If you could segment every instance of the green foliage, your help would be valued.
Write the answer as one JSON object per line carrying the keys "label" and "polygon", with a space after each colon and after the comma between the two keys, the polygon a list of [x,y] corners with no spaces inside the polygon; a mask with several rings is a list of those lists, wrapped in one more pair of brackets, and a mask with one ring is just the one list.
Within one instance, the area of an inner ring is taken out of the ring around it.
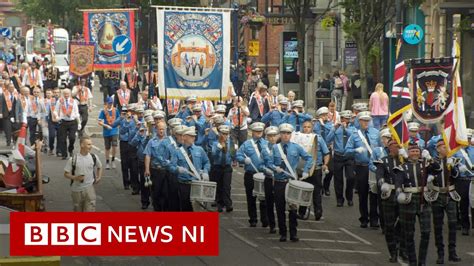
{"label": "green foliage", "polygon": [[336,22],[333,16],[327,15],[326,15],[322,18],[321,23],[321,28],[326,31],[330,29],[328,28],[334,27]]}
{"label": "green foliage", "polygon": [[374,44],[370,49],[368,56],[367,64],[370,66],[370,65],[374,65],[379,63],[381,58],[381,52],[380,47],[378,44]]}

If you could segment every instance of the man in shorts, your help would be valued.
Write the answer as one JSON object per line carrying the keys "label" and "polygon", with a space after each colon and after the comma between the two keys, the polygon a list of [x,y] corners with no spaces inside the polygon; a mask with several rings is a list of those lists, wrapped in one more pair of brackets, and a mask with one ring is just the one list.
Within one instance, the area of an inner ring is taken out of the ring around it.
{"label": "man in shorts", "polygon": [[116,152],[118,144],[118,136],[119,132],[118,127],[120,115],[119,110],[113,106],[113,98],[109,96],[106,101],[106,107],[100,112],[98,120],[98,124],[103,127],[103,134],[105,150],[106,164],[106,170],[110,170],[110,160],[109,162],[110,154],[110,150],[112,150],[112,158],[111,165],[114,170],[116,168],[115,159]]}

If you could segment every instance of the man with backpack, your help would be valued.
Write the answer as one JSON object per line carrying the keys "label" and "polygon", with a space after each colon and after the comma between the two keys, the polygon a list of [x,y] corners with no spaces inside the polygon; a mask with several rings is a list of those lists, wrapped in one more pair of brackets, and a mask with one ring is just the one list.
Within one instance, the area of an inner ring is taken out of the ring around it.
{"label": "man with backpack", "polygon": [[94,185],[98,183],[102,176],[102,165],[98,157],[90,152],[92,148],[92,140],[88,137],[83,137],[80,141],[80,152],[72,156],[68,161],[64,169],[65,171],[64,176],[71,181],[72,198],[74,207],[74,211],[81,212],[92,212],[96,210],[96,195]]}

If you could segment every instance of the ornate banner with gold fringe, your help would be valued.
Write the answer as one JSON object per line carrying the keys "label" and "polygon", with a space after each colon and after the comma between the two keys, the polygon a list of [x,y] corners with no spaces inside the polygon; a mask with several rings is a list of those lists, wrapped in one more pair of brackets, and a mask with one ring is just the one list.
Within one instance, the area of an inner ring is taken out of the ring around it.
{"label": "ornate banner with gold fringe", "polygon": [[84,76],[89,74],[93,72],[95,45],[92,43],[76,42],[78,43],[70,42],[70,72],[77,76]]}

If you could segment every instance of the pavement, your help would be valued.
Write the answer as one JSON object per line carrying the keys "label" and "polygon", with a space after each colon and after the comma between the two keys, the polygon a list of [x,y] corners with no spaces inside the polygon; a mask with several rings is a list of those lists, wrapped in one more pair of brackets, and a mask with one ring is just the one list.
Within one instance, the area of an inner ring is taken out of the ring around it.
{"label": "pavement", "polygon": [[[315,222],[313,214],[307,221],[298,220],[298,235],[301,240],[297,243],[287,242],[282,244],[278,240],[278,234],[269,234],[267,227],[249,228],[243,180],[243,168],[234,168],[232,184],[232,197],[235,210],[231,213],[221,213],[219,222],[220,244],[219,256],[213,257],[68,257],[61,257],[62,265],[224,265],[398,265],[388,263],[388,251],[381,230],[359,228],[357,194],[354,195],[354,207],[344,206],[337,209],[332,184],[330,197],[323,196],[323,219]],[[131,195],[131,191],[123,189],[119,161],[116,169],[105,170],[101,183],[96,185],[97,197],[97,211],[130,211],[141,212],[140,195]],[[43,160],[43,172],[51,178],[50,183],[44,186],[44,191],[46,211],[72,211],[72,205],[68,181],[63,175],[66,162],[57,157],[44,155]],[[89,116],[88,129],[95,134],[93,140],[93,153],[97,154],[105,165],[104,146],[97,124],[97,118],[103,95],[99,94],[94,100],[95,107],[93,113]],[[473,236],[462,236],[459,230],[457,253],[463,259],[461,263],[446,265],[474,265]],[[429,248],[428,265],[435,265],[436,251],[432,234]],[[207,211],[197,207],[196,211]],[[151,207],[144,211],[152,211]]]}

